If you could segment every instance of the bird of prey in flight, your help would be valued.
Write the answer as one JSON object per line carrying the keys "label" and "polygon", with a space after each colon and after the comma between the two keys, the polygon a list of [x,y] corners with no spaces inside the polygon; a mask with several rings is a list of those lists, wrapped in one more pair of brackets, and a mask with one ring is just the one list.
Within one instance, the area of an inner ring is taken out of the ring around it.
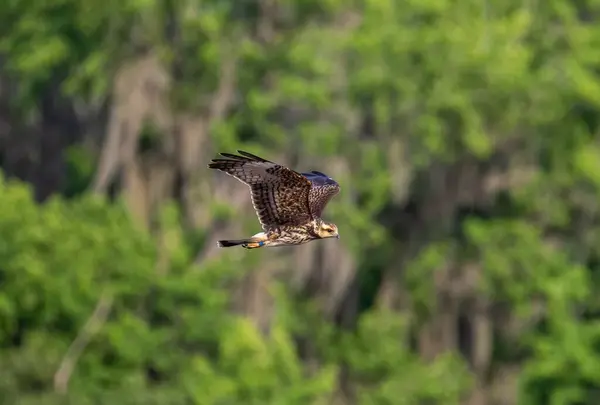
{"label": "bird of prey in flight", "polygon": [[247,249],[282,246],[299,245],[316,239],[339,238],[338,230],[335,224],[324,221],[321,216],[326,205],[332,197],[339,193],[340,187],[336,181],[321,172],[299,173],[289,168],[238,149],[239,155],[227,153],[220,153],[224,158],[213,159],[207,167],[224,172],[249,186],[252,203],[264,231],[249,238],[234,240],[221,240],[217,242],[219,247],[241,246]]}

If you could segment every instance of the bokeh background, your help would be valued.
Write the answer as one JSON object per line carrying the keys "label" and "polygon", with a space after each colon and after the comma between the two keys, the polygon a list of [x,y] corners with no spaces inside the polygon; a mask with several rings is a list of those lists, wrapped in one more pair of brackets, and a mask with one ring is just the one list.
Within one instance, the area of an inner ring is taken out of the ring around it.
{"label": "bokeh background", "polygon": [[[600,25],[598,0],[178,0],[4,0],[0,6],[0,352],[0,404],[14,405],[600,405]],[[205,167],[211,158],[240,148],[303,171],[319,170],[337,179],[343,190],[329,205],[324,217],[339,225],[341,239],[314,242],[298,247],[250,251],[216,248],[216,239],[248,236],[260,231],[245,185]]]}

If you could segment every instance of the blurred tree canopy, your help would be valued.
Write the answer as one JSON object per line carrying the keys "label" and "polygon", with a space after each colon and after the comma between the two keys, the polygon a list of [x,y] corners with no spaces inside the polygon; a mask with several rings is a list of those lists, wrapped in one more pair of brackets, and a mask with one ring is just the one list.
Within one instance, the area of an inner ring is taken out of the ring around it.
{"label": "blurred tree canopy", "polygon": [[[0,337],[0,403],[4,404],[393,405],[598,405],[600,398],[600,32],[598,1],[428,0],[309,0],[172,0],[74,1],[8,0],[0,5]],[[220,151],[243,149],[301,170],[320,170],[335,178],[343,187],[324,215],[338,224],[342,240],[314,242],[300,247],[252,251],[216,249],[215,240],[258,230],[246,187],[206,168],[206,162]]]}

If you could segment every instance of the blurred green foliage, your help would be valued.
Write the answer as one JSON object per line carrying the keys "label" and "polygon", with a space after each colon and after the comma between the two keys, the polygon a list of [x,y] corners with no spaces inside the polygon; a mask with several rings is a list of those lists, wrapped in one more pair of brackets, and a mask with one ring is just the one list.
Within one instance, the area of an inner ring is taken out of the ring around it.
{"label": "blurred green foliage", "polygon": [[[259,155],[294,149],[328,163],[339,156],[354,164],[337,178],[344,190],[327,209],[344,233],[343,242],[357,261],[368,310],[360,314],[357,330],[349,331],[324,322],[282,290],[277,299],[278,316],[266,337],[248,320],[230,312],[230,286],[267,257],[244,260],[235,255],[195,264],[193,255],[205,239],[201,229],[192,241],[178,225],[176,209],[166,206],[158,237],[136,227],[121,202],[111,203],[83,192],[94,169],[84,149],[72,148],[67,159],[70,175],[65,195],[38,206],[26,185],[2,180],[0,192],[0,402],[8,404],[187,404],[210,405],[251,404],[330,404],[337,389],[337,376],[342,368],[352,381],[357,405],[459,404],[473,384],[467,364],[457,353],[447,353],[428,363],[412,350],[408,333],[435,311],[435,274],[446,262],[475,263],[481,268],[480,295],[504,308],[524,325],[516,335],[497,330],[491,364],[518,364],[518,403],[525,405],[596,405],[600,399],[600,235],[595,217],[600,195],[599,103],[600,31],[598,1],[430,0],[284,1],[279,30],[268,41],[255,38],[260,6],[255,1],[170,0],[78,1],[6,0],[0,7],[0,51],[3,71],[16,81],[18,93],[10,100],[18,113],[36,115],[40,95],[58,81],[66,98],[89,103],[109,101],[113,73],[143,47],[156,49],[165,62],[179,66],[172,104],[182,110],[201,111],[209,101],[197,95],[216,89],[222,62],[234,56],[242,67],[236,76],[240,103],[229,117],[213,124],[211,136],[217,150],[248,149]],[[532,177],[526,187],[511,187],[486,217],[468,214],[452,232],[439,225],[439,234],[407,265],[402,280],[410,295],[410,314],[372,307],[377,280],[402,246],[379,216],[392,202],[399,170],[391,153],[397,140],[408,148],[401,170],[425,173],[433,164],[488,160],[508,142],[520,145],[513,157],[527,163],[517,177]],[[68,349],[105,293],[113,298],[108,319],[78,360],[67,395],[55,393],[52,380]],[[296,352],[295,338],[308,335],[318,345],[320,368],[311,371]],[[367,108],[377,129],[358,140],[349,136],[358,125],[353,118]],[[293,107],[303,117],[291,129],[275,118],[284,106]],[[167,271],[157,271],[161,236],[167,237]],[[229,206],[213,206],[214,216],[230,216]],[[166,32],[171,19],[179,26],[176,41]],[[277,77],[276,86],[266,86],[269,76]],[[546,310],[535,313],[539,301]]]}
{"label": "blurred green foliage", "polygon": [[[436,399],[440,394],[454,404],[465,382],[457,382],[453,359],[442,359],[427,366],[398,342],[406,332],[402,319],[393,314],[366,315],[356,334],[325,333],[322,340],[325,348],[342,345],[343,349],[328,355],[330,359],[315,373],[307,373],[297,353],[286,321],[275,322],[268,337],[263,337],[252,321],[232,314],[228,307],[228,283],[244,274],[239,272],[241,263],[229,262],[194,266],[181,243],[170,253],[171,270],[162,276],[156,273],[156,243],[143,232],[133,226],[121,204],[111,205],[98,197],[80,197],[69,200],[57,198],[41,206],[35,203],[27,185],[0,183],[0,231],[5,236],[0,244],[2,287],[0,291],[0,390],[4,403],[64,403],[66,399],[53,392],[52,381],[67,349],[92,312],[97,301],[108,291],[114,299],[109,318],[82,356],[70,383],[68,402],[81,404],[104,403],[134,404],[151,403],[188,404],[328,404],[336,386],[336,374],[341,364],[346,362],[366,384],[361,391],[361,403],[387,403],[398,396],[410,402],[415,398]],[[278,319],[288,320],[301,315],[284,313],[288,306],[284,299]],[[423,377],[422,384],[414,385],[415,372]],[[180,233],[175,227],[172,237],[179,239]]]}

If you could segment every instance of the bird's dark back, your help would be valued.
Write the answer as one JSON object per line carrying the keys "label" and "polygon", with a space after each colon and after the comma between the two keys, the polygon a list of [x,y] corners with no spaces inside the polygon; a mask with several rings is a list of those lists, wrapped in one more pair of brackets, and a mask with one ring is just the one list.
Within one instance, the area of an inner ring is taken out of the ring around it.
{"label": "bird's dark back", "polygon": [[300,173],[304,176],[315,186],[336,185],[337,185],[337,182],[325,174],[317,171],[312,171],[309,173]]}

